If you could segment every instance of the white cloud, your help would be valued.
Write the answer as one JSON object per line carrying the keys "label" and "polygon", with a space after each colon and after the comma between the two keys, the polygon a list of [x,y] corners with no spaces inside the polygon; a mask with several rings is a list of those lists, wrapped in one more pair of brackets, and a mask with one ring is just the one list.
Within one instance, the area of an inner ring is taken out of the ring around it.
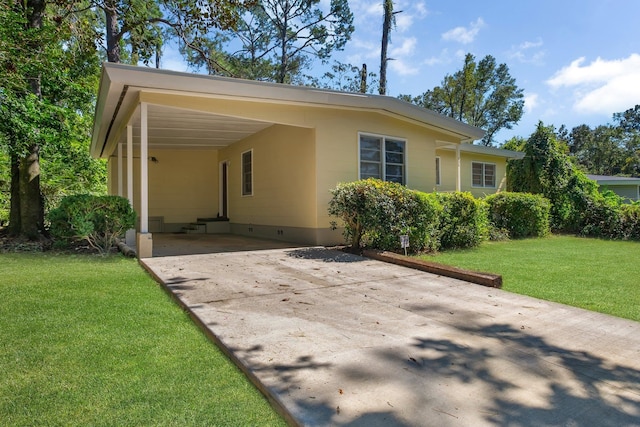
{"label": "white cloud", "polygon": [[399,57],[412,55],[414,52],[417,44],[417,40],[414,36],[403,40],[400,46],[392,46],[389,53],[389,57]]}
{"label": "white cloud", "polygon": [[346,56],[349,63],[358,64],[372,58],[380,58],[380,47],[379,43],[368,40],[364,40],[359,38],[355,38],[350,41],[353,52],[357,52],[354,54]]}
{"label": "white cloud", "polygon": [[408,63],[402,59],[395,59],[388,62],[390,69],[402,76],[410,75],[414,75],[418,74],[419,70],[418,68]]}
{"label": "white cloud", "polygon": [[427,58],[423,61],[424,64],[430,66],[438,65],[447,64],[451,63],[452,61],[451,55],[449,54],[448,49],[443,49],[438,56],[434,56]]}
{"label": "white cloud", "polygon": [[474,41],[480,30],[482,28],[486,25],[484,21],[480,16],[475,22],[471,22],[468,27],[462,27],[462,26],[454,28],[442,34],[442,39],[449,41],[453,41],[458,42],[462,44],[468,44]]}
{"label": "white cloud", "polygon": [[610,115],[614,112],[622,111],[640,102],[640,55],[635,53],[626,58],[614,60],[604,60],[599,57],[586,66],[584,57],[578,58],[555,73],[546,83],[553,89],[564,88],[573,88],[575,99],[573,107],[576,111],[583,113],[594,113]]}
{"label": "white cloud", "polygon": [[528,63],[536,65],[542,65],[546,53],[544,50],[540,49],[544,44],[541,38],[535,41],[526,41],[517,46],[512,46],[509,55],[510,58],[514,58],[523,63]]}
{"label": "white cloud", "polygon": [[539,104],[539,95],[536,93],[527,93],[524,97],[524,108],[526,113],[531,113]]}
{"label": "white cloud", "polygon": [[419,20],[425,18],[429,13],[424,2],[411,2],[407,3],[403,2],[398,2],[394,7],[394,12],[401,12],[395,14],[396,26],[395,30],[400,33],[407,32],[411,27],[416,19]]}

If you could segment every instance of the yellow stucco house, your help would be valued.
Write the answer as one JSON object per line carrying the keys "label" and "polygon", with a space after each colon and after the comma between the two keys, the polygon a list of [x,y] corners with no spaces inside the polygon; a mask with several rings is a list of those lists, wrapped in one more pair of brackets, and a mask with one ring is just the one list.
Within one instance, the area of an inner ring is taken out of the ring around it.
{"label": "yellow stucco house", "polygon": [[340,230],[331,230],[327,208],[331,189],[341,182],[373,177],[396,181],[425,192],[463,190],[479,196],[505,189],[505,160],[520,157],[520,153],[470,144],[484,135],[482,130],[391,97],[341,92],[169,71],[115,64],[104,64],[102,71],[91,146],[92,156],[108,159],[109,193],[128,197],[139,216],[137,235],[139,256],[151,255],[153,232],[178,232],[186,228],[206,232],[223,232],[319,245],[343,242]]}

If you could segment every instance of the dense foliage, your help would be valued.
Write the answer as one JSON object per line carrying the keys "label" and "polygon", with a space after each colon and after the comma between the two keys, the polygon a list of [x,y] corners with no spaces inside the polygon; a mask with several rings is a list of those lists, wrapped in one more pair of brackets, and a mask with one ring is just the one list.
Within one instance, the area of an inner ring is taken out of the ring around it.
{"label": "dense foliage", "polygon": [[575,127],[569,132],[562,127],[558,133],[559,138],[566,141],[570,151],[570,155],[581,169],[588,173],[598,175],[615,175],[640,176],[640,104],[635,107],[619,113],[614,113],[612,124],[599,125],[593,128],[586,125],[582,125]]}
{"label": "dense foliage", "polygon": [[[99,60],[96,49],[95,15],[87,9],[73,13],[74,2],[29,0],[24,2],[3,3],[0,7],[0,88],[0,149],[7,157],[10,168],[0,168],[2,193],[10,192],[9,232],[36,240],[45,233],[44,210],[49,202],[68,192],[77,184],[86,184],[84,191],[104,191],[104,163],[89,159],[88,139],[98,78]],[[51,173],[41,172],[46,167]]]}
{"label": "dense foliage", "polygon": [[494,141],[494,136],[500,129],[511,129],[522,117],[524,105],[524,99],[523,90],[518,87],[506,64],[497,64],[495,58],[488,54],[477,63],[473,54],[466,54],[463,68],[452,75],[446,75],[441,85],[416,97],[401,94],[400,98],[434,111],[485,130],[486,134],[481,143],[490,146]]}
{"label": "dense foliage", "polygon": [[488,196],[484,199],[488,206],[490,224],[500,230],[506,230],[510,238],[541,237],[549,234],[549,222],[550,204],[548,200],[542,196],[526,193],[521,193],[504,192]]}
{"label": "dense foliage", "polygon": [[575,233],[589,236],[628,239],[637,239],[636,218],[638,206],[623,207],[621,198],[611,192],[601,192],[596,182],[590,179],[571,161],[566,144],[559,140],[553,128],[539,123],[537,129],[528,140],[521,141],[517,148],[525,152],[524,160],[509,161],[507,169],[509,189],[513,191],[526,192],[543,195],[550,201],[550,217],[552,229],[556,231]]}
{"label": "dense foliage", "polygon": [[92,247],[96,249],[102,254],[107,254],[115,244],[117,238],[122,237],[127,230],[135,227],[136,215],[127,199],[119,196],[95,196],[84,194],[79,194],[63,198],[58,207],[50,211],[49,218],[51,225],[51,233],[54,238],[63,243],[70,243],[84,240]]}
{"label": "dense foliage", "polygon": [[340,218],[344,225],[344,235],[356,251],[362,246],[367,246],[387,250],[400,250],[400,235],[409,235],[410,250],[435,249],[436,242],[437,204],[425,194],[409,190],[400,184],[371,179],[339,184],[335,189],[331,190],[333,196],[329,204],[329,214]]}
{"label": "dense foliage", "polygon": [[481,200],[476,199],[469,193],[436,193],[428,194],[408,189],[400,184],[371,179],[342,183],[332,190],[332,198],[329,204],[329,214],[342,220],[345,237],[355,251],[364,246],[379,249],[397,251],[401,250],[400,235],[409,235],[410,251],[415,252],[454,248],[473,247],[486,238],[488,226],[485,205]]}
{"label": "dense foliage", "polygon": [[468,248],[476,246],[488,237],[488,226],[486,206],[481,200],[474,198],[469,192],[453,192],[451,193],[434,193],[433,197],[438,201],[442,208],[438,220],[438,225],[437,229],[439,244],[439,249]]}

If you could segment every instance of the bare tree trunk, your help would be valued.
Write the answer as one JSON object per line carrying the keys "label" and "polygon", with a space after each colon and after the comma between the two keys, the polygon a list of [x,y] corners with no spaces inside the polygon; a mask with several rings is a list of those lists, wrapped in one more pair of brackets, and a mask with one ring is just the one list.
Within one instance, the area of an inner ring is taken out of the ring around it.
{"label": "bare tree trunk", "polygon": [[360,92],[362,93],[366,93],[367,91],[367,66],[365,62],[362,66],[361,72],[361,76]]}
{"label": "bare tree trunk", "polygon": [[384,16],[382,36],[381,56],[379,90],[379,94],[386,95],[386,88],[387,80],[386,75],[388,59],[387,54],[389,39],[389,35],[393,22],[393,0],[384,0],[383,6],[384,8]]}

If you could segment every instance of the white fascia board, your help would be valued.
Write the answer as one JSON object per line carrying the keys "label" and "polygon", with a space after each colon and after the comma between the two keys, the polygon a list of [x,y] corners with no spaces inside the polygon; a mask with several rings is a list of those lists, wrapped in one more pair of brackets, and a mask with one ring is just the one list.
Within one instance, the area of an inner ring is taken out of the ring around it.
{"label": "white fascia board", "polygon": [[197,95],[229,96],[238,99],[249,99],[267,102],[281,102],[329,107],[340,107],[381,112],[419,123],[451,135],[461,140],[474,140],[483,138],[485,132],[481,129],[392,97],[357,93],[348,93],[301,86],[296,86],[206,75],[179,72],[120,64],[104,63],[102,70],[95,115],[91,152],[95,156],[99,156],[107,136],[112,120],[118,120],[114,115],[124,87],[135,87],[141,89],[160,90]]}
{"label": "white fascia board", "polygon": [[[461,143],[459,145],[461,153],[462,152],[480,154],[501,157],[511,159],[524,159],[525,153],[521,152],[479,145],[475,145],[466,143]],[[437,149],[453,150],[456,148],[456,144],[448,144],[442,141],[441,144]]]}

